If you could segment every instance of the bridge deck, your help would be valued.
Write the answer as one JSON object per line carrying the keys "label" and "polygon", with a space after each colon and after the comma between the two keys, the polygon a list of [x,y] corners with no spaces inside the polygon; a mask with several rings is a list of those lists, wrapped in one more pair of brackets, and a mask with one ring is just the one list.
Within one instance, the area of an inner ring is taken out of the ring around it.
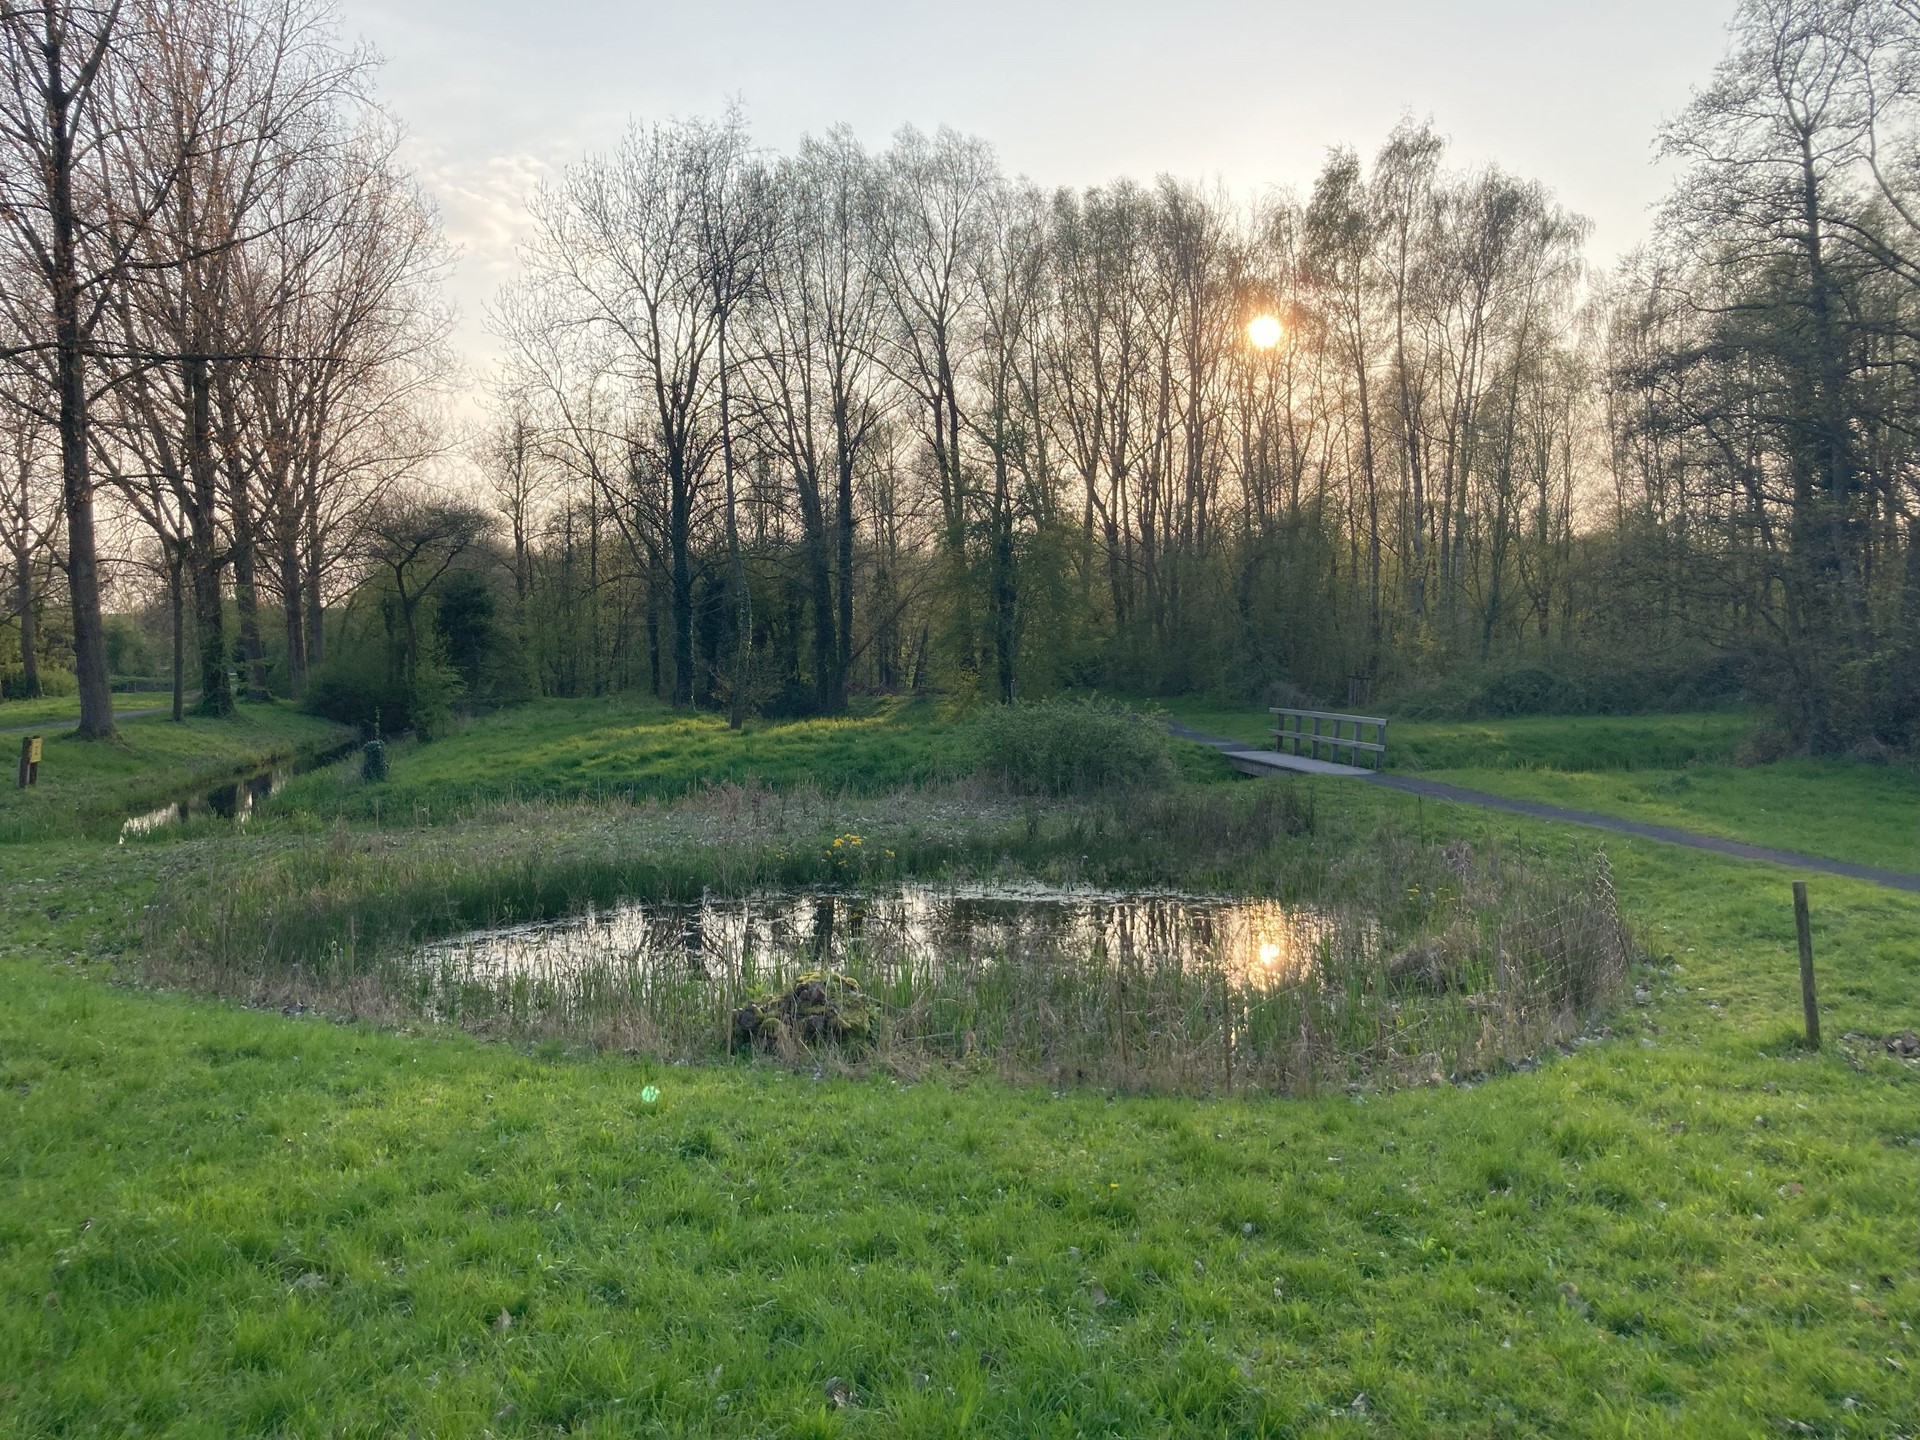
{"label": "bridge deck", "polygon": [[1273,751],[1223,749],[1222,753],[1240,773],[1257,776],[1283,770],[1334,776],[1358,776],[1371,777],[1376,773],[1370,769]]}

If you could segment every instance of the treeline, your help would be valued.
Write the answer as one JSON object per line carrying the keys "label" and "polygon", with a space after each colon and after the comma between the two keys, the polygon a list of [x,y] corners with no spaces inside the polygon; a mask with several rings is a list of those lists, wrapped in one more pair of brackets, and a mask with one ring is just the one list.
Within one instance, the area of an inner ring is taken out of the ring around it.
{"label": "treeline", "polygon": [[366,517],[444,441],[430,401],[447,365],[440,346],[448,324],[434,287],[446,258],[434,217],[394,155],[398,131],[369,96],[370,57],[340,42],[334,9],[318,0],[8,0],[0,14],[0,410],[8,466],[0,488],[0,535],[13,584],[18,691],[38,691],[39,620],[52,584],[67,593],[62,633],[77,680],[84,734],[112,731],[103,565],[146,568],[169,598],[176,714],[189,687],[209,714],[231,710],[236,684],[264,693],[272,649],[285,687],[297,691],[324,654],[327,613],[360,579]]}
{"label": "treeline", "polygon": [[1430,129],[1404,125],[1370,166],[1338,152],[1303,203],[1278,196],[1250,210],[1176,180],[1050,193],[1003,175],[980,142],[908,132],[878,155],[839,132],[779,160],[758,155],[735,117],[636,130],[613,156],[587,161],[538,198],[524,278],[499,307],[514,364],[491,468],[514,535],[527,537],[552,495],[562,521],[606,536],[588,589],[647,630],[647,683],[684,703],[715,697],[738,711],[775,693],[834,709],[852,684],[971,686],[1001,699],[1070,682],[1180,691],[1290,674],[1313,686],[1414,673],[1413,651],[1477,655],[1564,644],[1583,604],[1574,556],[1591,389],[1577,355],[1583,227],[1539,185],[1493,170],[1453,173]]}
{"label": "treeline", "polygon": [[[1433,127],[1405,121],[1370,155],[1336,150],[1308,189],[1245,201],[1175,178],[1054,192],[1005,174],[981,141],[909,130],[878,151],[837,130],[779,156],[755,147],[742,116],[633,127],[614,152],[585,159],[534,196],[522,267],[490,317],[508,352],[484,435],[462,445],[476,481],[456,500],[421,483],[423,458],[451,447],[431,411],[444,323],[431,297],[440,246],[366,91],[364,59],[337,46],[325,13],[248,0],[177,10],[7,9],[13,68],[31,77],[39,42],[20,16],[116,16],[94,78],[74,214],[89,218],[84,334],[60,319],[58,276],[27,263],[57,228],[58,186],[15,216],[15,370],[42,425],[25,439],[64,460],[67,500],[10,526],[11,575],[59,574],[71,590],[75,662],[86,671],[66,357],[89,375],[83,457],[151,536],[150,562],[199,638],[198,686],[217,698],[228,669],[369,723],[434,725],[456,701],[645,688],[675,703],[772,714],[838,711],[855,691],[937,687],[1004,700],[1070,686],[1460,708],[1633,708],[1761,697],[1779,713],[1781,746],[1911,745],[1920,704],[1920,9],[1910,0],[1743,0],[1720,68],[1660,139],[1679,174],[1652,241],[1609,275],[1589,267],[1585,225],[1535,179],[1454,164]],[[215,143],[183,140],[176,94],[226,93]]]}
{"label": "treeline", "polygon": [[1538,183],[1491,168],[1459,170],[1430,126],[1404,123],[1371,158],[1335,151],[1306,195],[1272,194],[1253,206],[1175,179],[1052,193],[1005,175],[979,141],[908,131],[878,154],[839,131],[778,157],[754,150],[740,116],[639,128],[538,195],[523,274],[497,308],[513,356],[486,465],[511,542],[516,611],[543,637],[547,689],[643,684],[680,703],[833,710],[853,686],[941,685],[1006,698],[1068,684],[1256,694],[1280,677],[1328,699],[1454,685],[1470,671],[1505,705],[1697,703],[1745,690],[1776,702],[1794,740],[1822,749],[1912,739],[1920,626],[1916,525],[1916,11],[1893,1],[1745,5],[1720,71],[1661,139],[1684,168],[1653,243],[1609,277],[1584,264],[1585,225]]}

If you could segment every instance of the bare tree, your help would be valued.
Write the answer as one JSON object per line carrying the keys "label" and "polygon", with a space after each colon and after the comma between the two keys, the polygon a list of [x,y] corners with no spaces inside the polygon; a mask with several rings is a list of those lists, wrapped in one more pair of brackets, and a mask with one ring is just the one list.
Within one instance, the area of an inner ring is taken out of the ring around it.
{"label": "bare tree", "polygon": [[126,270],[128,244],[168,193],[170,174],[148,175],[118,163],[129,120],[131,81],[123,85],[121,57],[144,39],[122,0],[0,0],[0,221],[10,251],[8,269],[33,279],[30,285],[0,287],[14,341],[3,355],[45,389],[43,408],[57,428],[67,529],[66,568],[80,703],[79,733],[102,738],[114,731],[102,621],[89,424],[97,377],[96,328]]}

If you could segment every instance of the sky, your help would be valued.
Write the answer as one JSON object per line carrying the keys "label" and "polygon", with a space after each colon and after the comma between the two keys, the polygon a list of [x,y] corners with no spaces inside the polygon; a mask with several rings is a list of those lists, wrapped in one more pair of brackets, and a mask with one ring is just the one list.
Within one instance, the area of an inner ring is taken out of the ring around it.
{"label": "sky", "polygon": [[1049,187],[1167,174],[1218,181],[1249,197],[1275,184],[1307,189],[1331,148],[1347,144],[1369,156],[1403,114],[1430,119],[1450,140],[1453,165],[1492,162],[1552,187],[1563,204],[1594,222],[1589,258],[1605,266],[1643,240],[1671,174],[1656,162],[1655,133],[1707,79],[1722,51],[1733,0],[1319,0],[1161,0],[975,0],[939,6],[903,0],[678,0],[342,0],[346,29],[385,56],[379,93],[409,133],[406,153],[433,197],[460,256],[449,289],[462,314],[456,340],[479,382],[499,352],[485,328],[484,306],[513,271],[527,195],[538,181],[585,154],[610,148],[630,121],[716,113],[738,100],[760,144],[783,151],[804,135],[844,122],[873,147],[907,124],[929,131],[944,124],[991,141],[1007,169]]}

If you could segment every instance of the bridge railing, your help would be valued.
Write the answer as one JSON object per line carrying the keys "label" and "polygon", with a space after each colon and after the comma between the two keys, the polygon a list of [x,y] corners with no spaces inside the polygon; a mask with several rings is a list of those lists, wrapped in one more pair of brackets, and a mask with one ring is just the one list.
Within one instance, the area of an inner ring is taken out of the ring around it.
{"label": "bridge railing", "polygon": [[[1310,758],[1318,759],[1321,746],[1329,748],[1329,757],[1337,761],[1344,750],[1348,763],[1359,767],[1368,756],[1374,769],[1384,766],[1388,722],[1386,718],[1325,711],[1276,708],[1269,712],[1277,719],[1273,731],[1276,751],[1301,755],[1303,745]],[[1363,733],[1371,731],[1372,739],[1363,738]]]}

